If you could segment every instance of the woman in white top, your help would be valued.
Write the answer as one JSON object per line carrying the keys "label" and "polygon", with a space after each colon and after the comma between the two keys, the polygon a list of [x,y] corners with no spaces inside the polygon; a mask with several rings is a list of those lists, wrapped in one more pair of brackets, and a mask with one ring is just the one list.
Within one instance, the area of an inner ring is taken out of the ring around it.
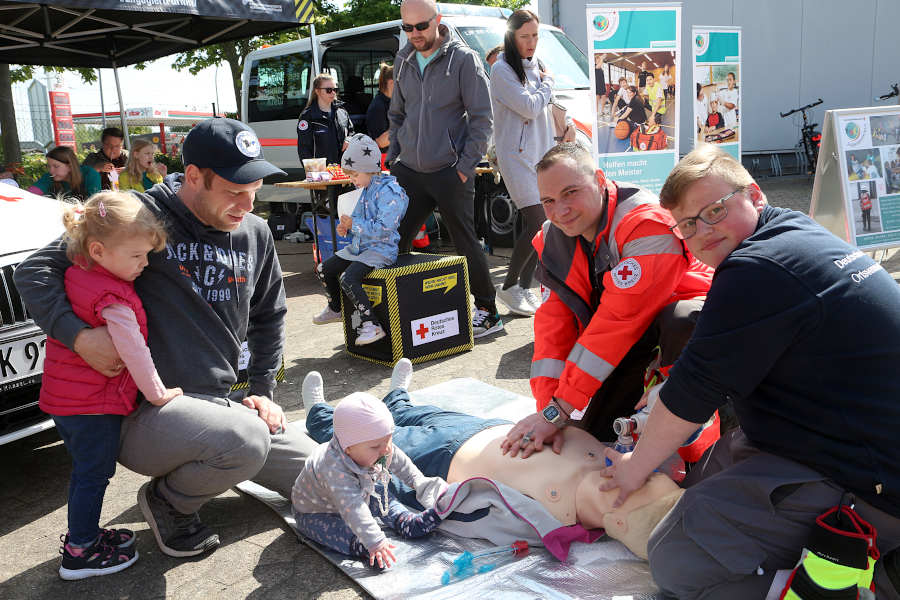
{"label": "woman in white top", "polygon": [[[505,282],[498,290],[497,296],[514,314],[533,315],[540,301],[530,289],[537,257],[530,242],[546,218],[539,198],[535,165],[554,144],[554,128],[550,106],[554,81],[551,75],[534,56],[538,41],[539,19],[532,11],[518,9],[508,19],[503,51],[491,69],[490,86],[494,123],[494,141],[500,171],[511,198],[520,212],[524,226],[514,248]],[[570,133],[575,133],[570,124]]]}

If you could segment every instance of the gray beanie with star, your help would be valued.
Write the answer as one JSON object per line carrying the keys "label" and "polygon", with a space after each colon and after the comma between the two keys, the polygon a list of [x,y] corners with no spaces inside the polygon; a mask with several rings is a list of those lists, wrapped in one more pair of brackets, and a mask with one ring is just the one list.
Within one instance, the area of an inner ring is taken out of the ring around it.
{"label": "gray beanie with star", "polygon": [[365,134],[357,133],[348,138],[348,146],[342,155],[341,164],[341,168],[363,173],[380,173],[381,153],[377,145],[374,140]]}

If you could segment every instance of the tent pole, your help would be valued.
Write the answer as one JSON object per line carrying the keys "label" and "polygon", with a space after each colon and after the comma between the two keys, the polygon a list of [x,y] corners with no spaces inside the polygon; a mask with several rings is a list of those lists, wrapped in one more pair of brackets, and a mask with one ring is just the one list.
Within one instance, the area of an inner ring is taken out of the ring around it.
{"label": "tent pole", "polygon": [[164,122],[160,122],[159,126],[160,128],[160,132],[161,150],[162,154],[167,154],[165,124]]}
{"label": "tent pole", "polygon": [[98,67],[97,71],[100,90],[101,116],[101,121],[102,129],[106,129],[106,117],[104,99],[102,83],[102,71]]}
{"label": "tent pole", "polygon": [[115,80],[118,99],[120,110],[120,117],[123,131],[125,136],[124,141],[126,148],[130,151],[131,147],[129,133],[127,123],[126,109],[124,105],[118,72],[116,63],[113,61],[113,71]]}
{"label": "tent pole", "polygon": [[[316,36],[315,27],[314,23],[310,22],[309,24],[310,30],[310,37],[312,56],[313,78],[321,72],[320,68]],[[310,81],[312,83],[312,77]]]}

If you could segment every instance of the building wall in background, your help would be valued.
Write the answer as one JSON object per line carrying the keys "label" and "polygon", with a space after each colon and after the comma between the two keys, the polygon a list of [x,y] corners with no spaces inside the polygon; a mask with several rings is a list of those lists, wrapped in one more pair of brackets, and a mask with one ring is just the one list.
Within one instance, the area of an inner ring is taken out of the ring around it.
{"label": "building wall in background", "polygon": [[[880,105],[873,98],[889,91],[889,84],[900,80],[900,0],[683,0],[682,5],[682,69],[679,95],[682,132],[691,130],[693,92],[690,88],[691,25],[734,25],[742,27],[743,70],[742,75],[741,133],[744,152],[776,151],[793,148],[800,138],[800,116],[781,118],[778,114],[822,98],[825,102],[813,110],[815,121],[820,123],[825,110]],[[559,16],[558,26],[588,55],[585,15],[586,2],[579,0],[538,0],[538,12],[542,22],[553,23],[554,5]],[[691,136],[681,136],[680,153],[691,150]],[[650,0],[629,0],[633,2],[646,2]]]}

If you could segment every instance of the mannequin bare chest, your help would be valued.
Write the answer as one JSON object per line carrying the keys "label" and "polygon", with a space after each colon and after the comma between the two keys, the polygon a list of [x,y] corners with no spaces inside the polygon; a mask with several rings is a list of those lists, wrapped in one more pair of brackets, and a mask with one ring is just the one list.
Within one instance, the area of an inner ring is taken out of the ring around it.
{"label": "mannequin bare chest", "polygon": [[569,427],[564,430],[565,438],[561,454],[557,455],[548,447],[526,459],[501,455],[500,445],[512,425],[503,425],[484,430],[466,441],[452,458],[447,481],[453,482],[476,476],[484,476],[505,484],[540,502],[553,516],[565,525],[573,525],[576,521],[576,489],[586,473],[604,468],[603,446],[586,432]]}

